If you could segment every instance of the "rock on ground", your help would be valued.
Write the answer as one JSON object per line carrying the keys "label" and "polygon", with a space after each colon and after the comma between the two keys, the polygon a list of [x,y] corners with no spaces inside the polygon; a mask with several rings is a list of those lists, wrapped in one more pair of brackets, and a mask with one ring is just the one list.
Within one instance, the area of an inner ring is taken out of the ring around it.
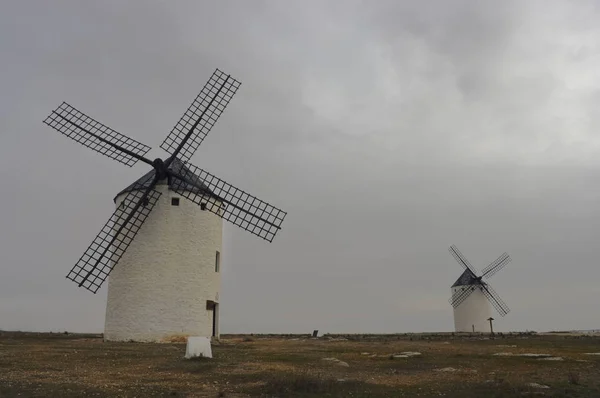
{"label": "rock on ground", "polygon": [[419,356],[423,355],[419,352],[401,352],[400,355],[404,355],[408,357]]}
{"label": "rock on ground", "polygon": [[458,369],[450,367],[444,367],[446,368],[441,368],[433,369],[434,371],[441,372],[452,372],[471,373],[477,373],[479,372],[475,369]]}
{"label": "rock on ground", "polygon": [[537,354],[529,353],[526,353],[522,354],[517,354],[518,356],[525,357],[534,357],[538,358],[547,357],[551,357],[551,355],[549,354]]}
{"label": "rock on ground", "polygon": [[322,358],[322,360],[332,362],[334,365],[339,366],[345,367],[349,367],[349,363],[345,362],[333,357],[328,357],[326,358]]}
{"label": "rock on ground", "polygon": [[509,352],[502,352],[500,353],[496,353],[492,355],[497,356],[511,356],[528,357],[532,357],[541,358],[546,357],[550,357],[553,355],[547,354],[543,354],[523,353],[519,353],[517,354]]}
{"label": "rock on ground", "polygon": [[544,389],[548,389],[550,388],[549,386],[536,383],[528,383],[527,385],[528,387]]}
{"label": "rock on ground", "polygon": [[391,359],[402,358],[408,358],[423,355],[419,352],[400,352],[402,353],[392,354],[389,356]]}

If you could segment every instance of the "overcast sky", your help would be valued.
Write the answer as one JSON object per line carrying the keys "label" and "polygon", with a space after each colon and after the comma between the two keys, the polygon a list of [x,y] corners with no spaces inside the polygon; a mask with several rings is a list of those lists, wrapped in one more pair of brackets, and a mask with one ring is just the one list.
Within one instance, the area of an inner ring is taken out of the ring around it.
{"label": "overcast sky", "polygon": [[454,243],[481,270],[506,250],[514,260],[490,281],[512,311],[505,317],[496,316],[496,330],[599,329],[600,209],[600,3],[596,1],[357,1],[41,1],[4,1],[0,18],[0,175],[2,179],[0,217],[0,330],[103,331],[107,286],[94,295],[64,278],[113,211],[112,196],[148,170],[143,163],[130,168],[74,143],[41,122],[63,100],[122,133],[153,147],[150,157],[165,156],[159,145],[217,67],[243,82],[240,90],[191,161],[289,213],[274,243],[269,243],[226,223],[222,267],[221,332],[390,332],[447,331],[454,329],[449,288],[462,271],[447,250]]}

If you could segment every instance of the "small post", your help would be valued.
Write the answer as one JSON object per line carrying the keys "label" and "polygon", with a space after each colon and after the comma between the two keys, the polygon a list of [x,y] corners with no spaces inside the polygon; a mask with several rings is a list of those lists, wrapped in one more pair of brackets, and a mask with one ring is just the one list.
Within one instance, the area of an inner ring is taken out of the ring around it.
{"label": "small post", "polygon": [[492,321],[495,319],[491,317],[487,319],[489,321],[490,325],[490,330],[492,337],[494,334]]}
{"label": "small post", "polygon": [[318,330],[314,330],[312,336],[314,338],[318,337]]}
{"label": "small post", "polygon": [[475,333],[475,330],[474,325],[473,323],[472,328],[473,333]]}

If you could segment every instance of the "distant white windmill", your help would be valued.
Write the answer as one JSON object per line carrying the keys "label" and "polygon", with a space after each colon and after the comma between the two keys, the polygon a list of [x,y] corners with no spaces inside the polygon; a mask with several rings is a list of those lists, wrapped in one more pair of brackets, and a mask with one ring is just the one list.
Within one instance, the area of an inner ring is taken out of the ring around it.
{"label": "distant white windmill", "polygon": [[456,247],[453,245],[448,249],[456,260],[465,270],[451,287],[452,295],[449,301],[454,308],[454,323],[456,332],[491,332],[490,327],[489,318],[491,318],[491,309],[489,303],[491,303],[500,315],[504,316],[510,311],[508,307],[490,285],[482,280],[484,277],[488,279],[496,273],[512,260],[507,253],[504,253],[484,269],[481,276],[477,276],[472,265],[468,261]]}

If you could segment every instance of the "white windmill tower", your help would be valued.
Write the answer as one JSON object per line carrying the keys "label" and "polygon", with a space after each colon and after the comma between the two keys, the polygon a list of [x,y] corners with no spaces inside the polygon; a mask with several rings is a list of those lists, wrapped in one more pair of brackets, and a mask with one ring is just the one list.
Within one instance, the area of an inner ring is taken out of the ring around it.
{"label": "white windmill tower", "polygon": [[286,213],[193,165],[189,161],[241,84],[217,69],[160,147],[171,154],[166,160],[144,158],[150,148],[107,127],[80,112],[64,102],[45,119],[44,123],[77,142],[130,167],[141,160],[154,168],[115,196],[116,210],[66,277],[95,294],[110,273],[105,324],[105,340],[167,341],[175,337],[196,336],[219,337],[218,314],[222,229],[222,218],[270,242],[280,228]]}
{"label": "white windmill tower", "polygon": [[505,266],[511,259],[507,253],[504,253],[482,271],[482,275],[478,277],[475,272],[473,267],[457,248],[453,245],[448,249],[456,260],[465,270],[451,287],[452,296],[449,301],[452,305],[454,309],[454,323],[456,332],[491,332],[490,327],[489,318],[491,318],[491,309],[489,304],[491,303],[500,315],[504,316],[510,311],[508,307],[502,300],[488,282],[481,280],[485,277],[487,280]]}

